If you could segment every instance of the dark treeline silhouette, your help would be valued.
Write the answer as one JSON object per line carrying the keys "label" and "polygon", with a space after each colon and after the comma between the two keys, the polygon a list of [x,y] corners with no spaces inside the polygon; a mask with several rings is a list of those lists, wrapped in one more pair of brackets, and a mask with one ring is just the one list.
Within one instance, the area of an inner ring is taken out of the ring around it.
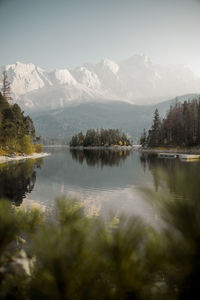
{"label": "dark treeline silhouette", "polygon": [[81,164],[85,161],[86,161],[87,165],[92,166],[102,166],[100,167],[118,165],[123,161],[130,155],[130,151],[126,150],[115,151],[111,150],[91,150],[83,149],[85,150],[70,149],[70,153],[71,153],[73,159],[77,161]]}
{"label": "dark treeline silhouette", "polygon": [[177,103],[173,106],[171,106],[169,111],[164,119],[161,122],[157,108],[154,114],[153,124],[151,130],[149,130],[148,137],[145,130],[140,140],[142,145],[147,145],[151,147],[162,146],[176,146],[185,147],[196,146],[200,145],[200,98],[194,100],[182,103]]}
{"label": "dark treeline silhouette", "polygon": [[81,146],[85,147],[96,146],[110,146],[114,145],[127,146],[132,144],[126,134],[117,129],[101,129],[99,130],[89,129],[86,133],[85,135],[81,132],[76,135],[73,136],[70,142],[70,146],[73,147]]}
{"label": "dark treeline silhouette", "polygon": [[10,163],[0,167],[0,198],[5,198],[9,200],[14,204],[18,206],[21,204],[27,193],[30,193],[33,189],[35,184],[36,178],[36,173],[35,169],[41,166],[43,161],[42,159],[38,159],[34,161],[30,160],[27,160],[24,162],[13,163],[13,164]]}

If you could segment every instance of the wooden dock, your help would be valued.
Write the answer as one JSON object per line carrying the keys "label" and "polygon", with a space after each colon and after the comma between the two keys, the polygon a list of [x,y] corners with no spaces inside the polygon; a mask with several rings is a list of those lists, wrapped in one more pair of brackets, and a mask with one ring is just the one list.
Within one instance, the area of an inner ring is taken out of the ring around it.
{"label": "wooden dock", "polygon": [[183,160],[189,161],[194,160],[199,160],[200,159],[200,155],[188,154],[182,154],[181,156],[180,154],[180,159]]}
{"label": "wooden dock", "polygon": [[187,161],[200,160],[200,155],[190,154],[173,153],[158,153],[158,157],[161,158],[178,158],[182,160]]}
{"label": "wooden dock", "polygon": [[161,158],[178,158],[180,154],[174,153],[158,153],[158,157]]}

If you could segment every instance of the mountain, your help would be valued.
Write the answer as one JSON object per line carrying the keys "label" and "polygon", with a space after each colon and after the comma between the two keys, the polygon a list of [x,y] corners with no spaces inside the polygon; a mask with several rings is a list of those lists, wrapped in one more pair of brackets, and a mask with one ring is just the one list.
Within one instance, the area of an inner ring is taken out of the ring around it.
{"label": "mountain", "polygon": [[101,96],[101,92],[95,87],[91,88],[90,86],[77,81],[67,69],[59,70],[57,69],[51,72],[47,72],[42,69],[31,64],[23,64],[19,62],[12,65],[7,65],[0,68],[0,73],[5,69],[8,75],[8,79],[11,84],[11,88],[13,97],[18,104],[26,110],[37,109],[51,109],[68,105],[71,101],[76,100],[88,98],[93,98]]}
{"label": "mountain", "polygon": [[144,128],[149,129],[152,123],[153,115],[156,108],[158,108],[161,117],[164,117],[169,108],[177,101],[182,102],[186,100],[190,100],[199,96],[196,93],[179,97],[154,105],[136,105],[119,101],[107,101],[106,103],[96,102],[82,103],[75,106],[66,107],[43,112],[33,111],[30,113],[35,125],[37,134],[45,137],[60,138],[69,141],[73,135],[81,131],[85,132],[91,128],[118,128],[131,135],[132,139],[138,140]]}
{"label": "mountain", "polygon": [[92,102],[122,101],[127,103],[140,105],[158,103],[167,99],[175,97],[177,95],[200,92],[200,79],[195,76],[191,70],[182,65],[160,65],[153,63],[149,57],[141,54],[137,54],[126,60],[121,61],[117,63],[108,59],[104,59],[100,62],[96,64],[88,64],[78,67],[73,70],[63,69],[58,69],[48,72],[32,64],[25,64],[18,62],[14,64],[0,67],[0,72],[6,69],[8,74],[8,78],[11,83],[13,98],[24,110],[42,110],[62,108],[83,103]]}

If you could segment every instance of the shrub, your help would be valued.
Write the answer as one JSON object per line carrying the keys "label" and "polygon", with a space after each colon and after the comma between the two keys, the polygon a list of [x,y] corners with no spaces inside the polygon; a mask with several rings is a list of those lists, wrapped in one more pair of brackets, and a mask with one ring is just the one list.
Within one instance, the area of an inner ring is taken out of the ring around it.
{"label": "shrub", "polygon": [[32,154],[34,151],[34,147],[32,143],[31,137],[27,135],[25,135],[21,140],[21,151],[27,154]]}
{"label": "shrub", "polygon": [[41,153],[43,150],[43,146],[40,144],[35,144],[34,147],[34,151],[37,153]]}

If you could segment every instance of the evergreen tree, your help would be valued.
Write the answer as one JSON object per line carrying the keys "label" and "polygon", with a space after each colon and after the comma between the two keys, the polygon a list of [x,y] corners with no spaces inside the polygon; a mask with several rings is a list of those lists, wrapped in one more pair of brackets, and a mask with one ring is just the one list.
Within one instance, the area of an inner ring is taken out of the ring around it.
{"label": "evergreen tree", "polygon": [[70,146],[73,147],[82,146],[86,147],[95,146],[115,146],[113,145],[127,146],[131,145],[129,138],[125,133],[121,132],[117,129],[103,129],[103,127],[100,131],[98,130],[90,129],[86,132],[86,136],[81,132],[76,135],[73,136],[70,142]]}
{"label": "evergreen tree", "polygon": [[154,117],[153,121],[152,130],[157,131],[160,129],[161,123],[159,113],[157,107],[154,113]]}
{"label": "evergreen tree", "polygon": [[186,101],[182,104],[177,102],[174,106],[171,106],[169,111],[166,117],[161,121],[157,109],[154,114],[153,124],[151,130],[149,130],[148,139],[148,145],[154,147],[162,145],[169,146],[176,146],[187,147],[196,146],[200,145],[200,99],[194,99],[191,101]]}
{"label": "evergreen tree", "polygon": [[146,129],[144,129],[140,139],[140,143],[143,147],[147,142],[147,138]]}
{"label": "evergreen tree", "polygon": [[[24,115],[20,108],[16,103],[12,105],[8,103],[8,99],[0,93],[0,150],[6,150],[6,152],[23,152],[30,153],[34,150],[33,147],[33,143],[32,143],[35,138],[35,130],[32,119],[28,116],[24,116]],[[25,139],[26,141],[26,148],[24,144]]]}
{"label": "evergreen tree", "polygon": [[161,126],[161,122],[158,110],[157,108],[154,113],[153,125],[152,126],[151,130],[149,132],[149,145],[155,147],[153,146],[158,146],[160,144],[161,140],[161,131],[160,133]]}
{"label": "evergreen tree", "polygon": [[12,99],[11,95],[11,91],[10,82],[8,80],[8,76],[6,70],[4,70],[2,76],[2,90],[1,88],[3,96],[8,100],[8,101]]}

